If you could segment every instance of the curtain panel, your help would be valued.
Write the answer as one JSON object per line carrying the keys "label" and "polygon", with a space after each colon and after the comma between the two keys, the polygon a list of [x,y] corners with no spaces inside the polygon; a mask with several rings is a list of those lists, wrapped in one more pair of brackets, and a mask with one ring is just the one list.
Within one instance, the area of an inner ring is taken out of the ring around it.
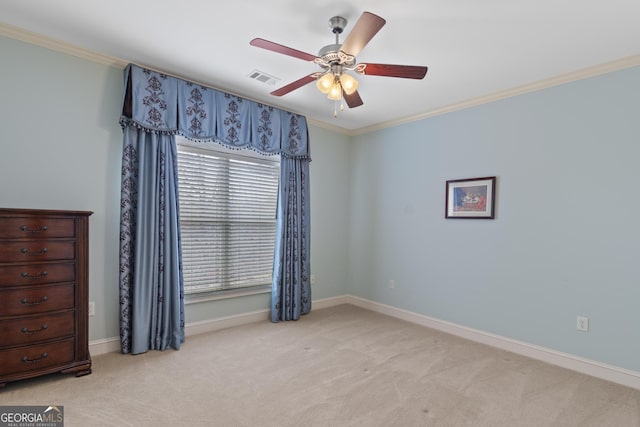
{"label": "curtain panel", "polygon": [[139,353],[152,349],[178,348],[184,340],[184,305],[177,186],[176,134],[197,142],[215,142],[234,149],[250,149],[266,155],[280,154],[282,163],[277,215],[277,228],[273,276],[272,321],[297,319],[311,310],[309,239],[310,235],[308,175],[310,156],[307,122],[305,117],[161,73],[130,64],[124,70],[124,91],[120,121],[124,136],[122,167],[120,256],[120,319],[121,349],[123,353]]}
{"label": "curtain panel", "polygon": [[282,158],[281,163],[281,169],[277,211],[275,250],[272,293],[271,316],[272,323],[281,320],[297,320],[301,315],[309,312],[311,308],[310,273],[308,260],[310,247],[309,232],[309,166],[308,162],[297,162],[292,159]]}
{"label": "curtain panel", "polygon": [[184,302],[181,257],[177,176],[177,155],[175,146],[170,135],[146,133],[135,127],[126,127],[124,131],[124,145],[122,167],[120,244],[120,327],[121,349],[123,353],[143,353],[151,349],[162,350],[169,348],[179,349],[184,339]]}

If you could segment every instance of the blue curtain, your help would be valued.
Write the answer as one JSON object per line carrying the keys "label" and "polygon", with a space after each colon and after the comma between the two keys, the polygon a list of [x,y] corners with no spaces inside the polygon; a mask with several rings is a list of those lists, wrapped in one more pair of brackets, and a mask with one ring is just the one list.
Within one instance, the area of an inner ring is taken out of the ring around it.
{"label": "blue curtain", "polygon": [[194,141],[205,143],[215,142],[236,149],[250,149],[265,154],[279,154],[282,160],[280,189],[277,212],[277,232],[274,256],[272,314],[272,321],[297,319],[311,309],[309,237],[310,231],[308,174],[310,158],[307,123],[305,117],[187,81],[129,64],[124,71],[125,81],[120,122],[124,133],[122,168],[120,257],[120,312],[121,350],[125,353],[138,353],[153,349],[179,348],[184,339],[184,304],[181,259],[175,135],[180,135]]}
{"label": "blue curtain", "polygon": [[309,252],[310,246],[309,207],[309,163],[288,159],[282,159],[277,212],[276,239],[273,274],[271,321],[275,322],[282,320],[298,320],[302,314],[307,314],[311,309],[310,267]]}
{"label": "blue curtain", "polygon": [[174,136],[170,135],[148,133],[135,127],[125,127],[124,132],[124,149],[122,173],[120,257],[120,322],[121,352],[139,354],[151,349],[162,350],[169,348],[179,349],[184,339],[184,303],[179,226],[179,212],[177,182],[177,156]]}

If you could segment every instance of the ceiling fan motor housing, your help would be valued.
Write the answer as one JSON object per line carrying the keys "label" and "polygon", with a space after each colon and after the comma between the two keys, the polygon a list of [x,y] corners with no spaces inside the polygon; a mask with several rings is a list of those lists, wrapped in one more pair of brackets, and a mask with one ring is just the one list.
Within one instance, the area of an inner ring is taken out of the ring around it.
{"label": "ceiling fan motor housing", "polygon": [[346,66],[350,66],[354,65],[356,61],[354,57],[349,55],[343,54],[345,53],[340,54],[342,44],[331,44],[321,48],[318,54],[318,57],[321,58],[320,65],[327,64],[325,65],[329,66],[337,64],[341,64]]}
{"label": "ceiling fan motor housing", "polygon": [[318,56],[321,60],[316,62],[322,67],[326,69],[331,68],[335,68],[334,66],[338,64],[349,67],[354,65],[356,61],[355,57],[339,53],[342,46],[339,42],[339,36],[343,31],[347,24],[347,20],[340,16],[334,16],[329,21],[329,25],[336,36],[335,44],[326,45],[319,50]]}

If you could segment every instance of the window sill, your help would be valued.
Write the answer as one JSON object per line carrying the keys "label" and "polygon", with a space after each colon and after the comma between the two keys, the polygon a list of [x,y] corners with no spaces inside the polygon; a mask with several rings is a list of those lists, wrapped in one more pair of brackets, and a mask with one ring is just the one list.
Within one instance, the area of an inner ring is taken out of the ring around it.
{"label": "window sill", "polygon": [[271,285],[249,289],[244,289],[221,291],[199,294],[185,295],[185,305],[196,303],[234,298],[255,295],[260,294],[271,293]]}

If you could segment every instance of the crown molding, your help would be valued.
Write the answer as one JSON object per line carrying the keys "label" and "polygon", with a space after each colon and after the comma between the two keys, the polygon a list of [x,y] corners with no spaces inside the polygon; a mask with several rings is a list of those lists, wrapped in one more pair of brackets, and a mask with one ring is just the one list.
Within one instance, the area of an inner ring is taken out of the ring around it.
{"label": "crown molding", "polygon": [[348,136],[355,136],[356,134],[352,131],[348,129],[323,122],[307,117],[307,123],[316,127],[324,129],[340,134]]}
{"label": "crown molding", "polygon": [[640,65],[640,55],[632,56],[613,61],[565,74],[516,87],[484,96],[479,97],[416,115],[397,120],[384,122],[352,131],[349,133],[353,136],[365,134],[408,123],[489,103],[556,86],[629,68]]}
{"label": "crown molding", "polygon": [[[640,54],[624,58],[543,80],[472,99],[401,119],[383,122],[377,124],[356,129],[348,129],[307,118],[309,124],[348,136],[357,136],[416,121],[473,107],[576,81],[640,65]],[[58,40],[0,22],[0,35],[5,36],[56,51],[109,66],[120,68],[124,68],[130,61],[95,52]],[[236,95],[250,99],[243,95]],[[150,69],[154,67],[144,66]]]}
{"label": "crown molding", "polygon": [[68,43],[48,37],[43,36],[29,31],[0,22],[0,35],[8,37],[70,55],[95,62],[104,65],[121,68],[123,68],[129,63],[121,59],[102,54],[78,47]]}
{"label": "crown molding", "polygon": [[[0,22],[0,36],[4,36],[21,41],[91,61],[108,66],[123,69],[130,63],[134,63],[144,68],[171,76],[177,78],[194,82],[194,83],[230,94],[266,105],[270,105],[276,108],[282,108],[250,97],[246,95],[240,94],[200,81],[195,81],[190,77],[177,74],[171,74],[164,70],[158,69],[151,65],[129,61],[114,57],[102,54],[51,38]],[[286,110],[293,113],[305,115],[297,111]],[[336,127],[333,131],[338,131]],[[321,125],[318,121],[317,125]]]}

